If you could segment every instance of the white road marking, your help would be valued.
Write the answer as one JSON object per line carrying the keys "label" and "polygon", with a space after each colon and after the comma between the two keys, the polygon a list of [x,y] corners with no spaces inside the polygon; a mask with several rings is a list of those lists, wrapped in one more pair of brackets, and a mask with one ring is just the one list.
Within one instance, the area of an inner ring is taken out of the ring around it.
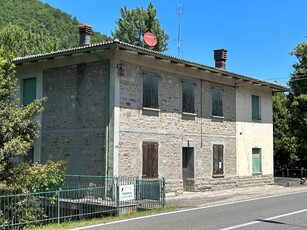
{"label": "white road marking", "polygon": [[[304,210],[301,210],[293,212],[280,215],[264,219],[264,221],[267,221],[276,219],[292,215],[298,214],[304,212],[306,212],[307,210],[307,209],[302,209]],[[219,230],[228,230],[235,229],[251,225],[263,222],[261,221],[254,221],[250,222],[238,225],[225,228]]]}
{"label": "white road marking", "polygon": [[128,219],[121,220],[105,223],[94,225],[86,226],[84,227],[74,228],[74,230],[81,230],[93,228],[102,226],[120,223],[129,222],[131,221],[145,219],[160,216],[175,214],[179,213],[188,212],[196,210],[206,209],[216,207],[229,205],[239,203],[241,203],[253,201],[264,199],[272,198],[277,197],[302,193],[306,193],[307,191],[303,190],[305,191],[301,191],[290,193],[275,195],[268,196],[264,197],[255,198],[244,200],[236,201],[225,203],[207,206],[203,206],[195,208],[179,210],[177,211],[162,213],[139,217]]}

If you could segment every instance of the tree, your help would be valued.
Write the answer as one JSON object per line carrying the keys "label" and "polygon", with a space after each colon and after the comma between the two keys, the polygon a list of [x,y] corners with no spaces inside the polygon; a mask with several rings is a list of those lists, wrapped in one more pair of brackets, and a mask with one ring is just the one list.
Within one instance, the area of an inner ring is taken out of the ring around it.
{"label": "tree", "polygon": [[296,149],[297,145],[296,138],[291,134],[291,130],[289,124],[291,114],[287,106],[288,102],[287,96],[283,93],[277,93],[273,95],[273,120],[274,138],[273,136],[274,144],[274,167],[295,167],[297,162],[298,158],[296,154]]}
{"label": "tree", "polygon": [[46,36],[42,33],[34,33],[30,31],[25,31],[20,27],[16,25],[10,23],[3,27],[0,31],[0,43],[5,50],[9,50],[16,56],[23,56],[40,53],[53,51],[58,49],[59,45],[58,40],[54,37],[50,36]]}
{"label": "tree", "polygon": [[300,165],[306,167],[307,161],[307,132],[305,128],[307,125],[307,42],[302,42],[296,46],[294,50],[291,54],[295,56],[299,61],[293,65],[294,71],[291,79],[289,83],[290,88],[289,97],[289,111],[291,112],[290,123],[291,130],[292,134],[296,139],[298,144],[297,147],[297,151],[298,161]]}
{"label": "tree", "polygon": [[[12,60],[13,56],[6,51],[0,48],[0,195],[3,191],[26,192],[36,189],[48,189],[55,186],[58,186],[62,181],[56,180],[61,178],[57,176],[62,173],[65,167],[65,162],[59,162],[58,163],[50,162],[48,169],[42,165],[37,163],[33,165],[29,163],[18,164],[14,164],[14,159],[26,155],[29,150],[33,145],[34,140],[38,137],[37,131],[39,124],[34,118],[43,111],[43,105],[44,99],[37,100],[25,106],[19,107],[16,99],[16,92],[17,88],[14,67]],[[45,176],[44,180],[38,179]],[[34,171],[39,172],[38,174],[32,172]],[[45,179],[49,180],[47,183]]]}
{"label": "tree", "polygon": [[143,42],[143,36],[146,32],[150,32],[155,34],[157,38],[157,44],[153,49],[157,51],[162,52],[166,50],[167,46],[168,36],[161,27],[159,21],[156,17],[157,11],[154,7],[152,3],[150,3],[146,10],[138,7],[135,9],[130,10],[125,6],[122,8],[120,8],[121,18],[117,19],[116,23],[118,26],[112,34],[114,39],[118,39],[124,42],[143,47],[150,48]]}
{"label": "tree", "polygon": [[[11,23],[18,26],[23,29],[22,30],[30,32],[34,34],[38,34],[58,39],[58,49],[64,49],[79,46],[79,40],[78,27],[81,23],[74,17],[58,9],[52,7],[48,4],[44,3],[40,0],[28,0],[24,1],[16,0],[1,0],[0,15],[0,29]],[[93,32],[91,40],[94,43],[110,40],[110,38],[97,32]]]}

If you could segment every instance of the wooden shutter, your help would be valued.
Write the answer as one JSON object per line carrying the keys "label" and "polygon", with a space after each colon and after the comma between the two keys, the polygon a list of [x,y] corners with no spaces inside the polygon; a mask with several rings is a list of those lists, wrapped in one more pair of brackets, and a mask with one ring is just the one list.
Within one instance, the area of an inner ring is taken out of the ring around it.
{"label": "wooden shutter", "polygon": [[159,176],[158,173],[158,143],[154,142],[144,142],[142,146],[143,150],[143,169],[142,176],[145,178],[154,178]]}
{"label": "wooden shutter", "polygon": [[223,145],[213,145],[213,174],[222,174],[224,173],[223,166]]}
{"label": "wooden shutter", "polygon": [[23,82],[23,105],[27,105],[34,101],[36,98],[36,78],[32,78],[28,79],[24,79]]}
{"label": "wooden shutter", "polygon": [[260,120],[260,103],[259,96],[252,95],[252,119],[255,120]]}
{"label": "wooden shutter", "polygon": [[189,81],[183,81],[182,84],[182,111],[185,112],[191,113],[195,113],[195,85],[193,82]]}
{"label": "wooden shutter", "polygon": [[160,176],[158,174],[158,143],[152,143],[151,157],[152,163],[151,174],[152,172],[151,177],[156,177]]}
{"label": "wooden shutter", "polygon": [[158,75],[157,75],[153,73],[143,73],[143,107],[154,108],[159,108],[158,101]]}
{"label": "wooden shutter", "polygon": [[149,163],[148,154],[148,148],[149,143],[143,143],[142,147],[143,153],[143,164],[142,177],[149,177],[150,172],[148,172],[150,167]]}
{"label": "wooden shutter", "polygon": [[253,148],[252,151],[252,173],[260,173],[261,171],[261,158],[260,149],[258,148]]}
{"label": "wooden shutter", "polygon": [[212,115],[219,116],[223,116],[223,89],[222,89],[218,87],[213,87],[212,90]]}

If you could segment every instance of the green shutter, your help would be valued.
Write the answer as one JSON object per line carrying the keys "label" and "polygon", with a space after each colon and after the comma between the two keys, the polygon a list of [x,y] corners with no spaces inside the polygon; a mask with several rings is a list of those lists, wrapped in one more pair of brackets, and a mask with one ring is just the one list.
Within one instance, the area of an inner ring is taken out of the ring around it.
{"label": "green shutter", "polygon": [[258,148],[253,148],[252,151],[252,173],[260,173],[261,171],[261,158],[260,149]]}
{"label": "green shutter", "polygon": [[195,113],[195,86],[193,82],[189,81],[183,81],[182,84],[182,111],[185,112],[191,113]]}
{"label": "green shutter", "polygon": [[154,108],[159,108],[158,101],[158,75],[151,73],[143,73],[143,107]]}
{"label": "green shutter", "polygon": [[252,95],[252,120],[260,120],[260,103],[259,96]]}
{"label": "green shutter", "polygon": [[223,116],[223,89],[219,87],[213,87],[212,90],[212,115],[217,116]]}
{"label": "green shutter", "polygon": [[36,98],[36,78],[32,78],[28,79],[24,79],[23,82],[23,105],[27,105],[34,101]]}

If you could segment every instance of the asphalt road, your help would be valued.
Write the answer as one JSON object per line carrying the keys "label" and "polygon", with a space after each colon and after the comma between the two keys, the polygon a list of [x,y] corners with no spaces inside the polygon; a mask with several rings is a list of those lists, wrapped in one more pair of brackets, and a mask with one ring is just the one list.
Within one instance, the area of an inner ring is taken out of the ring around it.
{"label": "asphalt road", "polygon": [[302,191],[291,194],[286,194],[268,197],[228,203],[202,207],[155,215],[120,221],[84,228],[81,229],[96,230],[100,229],[107,230],[116,230],[120,229],[124,230],[153,229],[183,230],[192,229],[210,230],[217,229],[229,230],[232,229],[285,229],[307,229],[307,191]]}

